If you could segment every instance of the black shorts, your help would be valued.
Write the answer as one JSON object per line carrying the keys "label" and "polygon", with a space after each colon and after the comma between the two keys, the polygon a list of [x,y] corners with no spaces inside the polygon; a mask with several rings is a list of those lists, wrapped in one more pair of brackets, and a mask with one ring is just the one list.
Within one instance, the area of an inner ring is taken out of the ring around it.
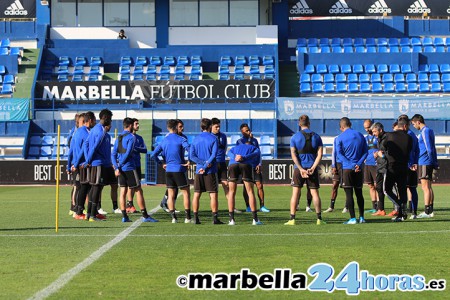
{"label": "black shorts", "polygon": [[407,174],[407,187],[417,187],[418,183],[418,175],[417,171],[413,171],[410,169],[408,169]]}
{"label": "black shorts", "polygon": [[253,182],[254,182],[253,175],[253,170],[252,166],[248,164],[237,163],[229,166],[228,171],[228,181],[233,182],[237,182],[240,176],[242,179],[242,181]]}
{"label": "black shorts", "polygon": [[178,188],[184,188],[189,186],[185,172],[166,172],[166,187],[169,188],[173,189]]}
{"label": "black shorts", "polygon": [[256,172],[256,168],[253,168],[253,178],[255,182],[258,182],[263,183],[262,169],[262,167],[260,167],[260,172],[258,173]]}
{"label": "black shorts", "polygon": [[336,173],[333,174],[332,181],[336,181],[340,182],[341,180],[342,164],[340,163],[336,163]]}
{"label": "black shorts", "polygon": [[421,179],[432,180],[433,176],[433,170],[434,170],[433,166],[429,165],[419,165],[418,168],[418,173],[419,179]]}
{"label": "black shorts", "polygon": [[92,185],[103,185],[101,186],[109,185],[113,183],[117,183],[117,179],[115,175],[114,170],[111,166],[105,167],[107,166],[93,166],[89,168],[89,183]]}
{"label": "black shorts", "polygon": [[121,171],[119,176],[118,179],[119,185],[120,187],[124,187],[135,188],[140,186],[140,177],[139,179],[137,170],[132,170],[130,171]]}
{"label": "black shorts", "polygon": [[78,170],[79,180],[81,184],[89,184],[90,182],[90,168],[79,168]]}
{"label": "black shorts", "polygon": [[215,173],[210,173],[212,174],[195,174],[194,185],[194,192],[200,193],[204,192],[213,193],[217,193],[218,189],[217,178]]}
{"label": "black shorts", "polygon": [[71,172],[71,179],[72,185],[76,186],[77,185],[78,185],[80,181],[79,171],[77,168],[75,171]]}
{"label": "black shorts", "polygon": [[300,171],[297,167],[296,169],[295,167],[293,177],[291,182],[291,186],[294,187],[298,187],[302,188],[305,182],[306,182],[308,188],[311,189],[318,189],[320,188],[318,171],[315,169],[314,173],[307,178],[305,178],[301,177]]}
{"label": "black shorts", "polygon": [[376,181],[376,172],[377,174],[376,166],[369,165],[365,165],[364,168],[364,183],[374,185],[374,184]]}
{"label": "black shorts", "polygon": [[362,188],[363,186],[363,172],[355,172],[355,170],[346,169],[342,169],[342,188]]}
{"label": "black shorts", "polygon": [[217,172],[217,176],[219,181],[226,181],[227,179],[227,166],[226,162],[219,162],[221,163],[217,163],[217,167],[218,171]]}
{"label": "black shorts", "polygon": [[140,181],[142,177],[142,173],[141,166],[137,166],[139,167],[136,167],[136,170],[139,180]]}

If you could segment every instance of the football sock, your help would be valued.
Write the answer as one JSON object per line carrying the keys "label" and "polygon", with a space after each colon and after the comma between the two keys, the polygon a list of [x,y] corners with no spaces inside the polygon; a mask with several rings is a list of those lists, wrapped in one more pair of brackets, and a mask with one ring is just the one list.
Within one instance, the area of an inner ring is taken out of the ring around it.
{"label": "football sock", "polygon": [[185,213],[186,219],[191,219],[191,210],[189,209],[185,209]]}
{"label": "football sock", "polygon": [[127,210],[121,210],[122,214],[123,219],[124,218],[128,218],[126,211]]}
{"label": "football sock", "polygon": [[318,213],[317,214],[317,219],[322,220],[321,212],[320,212]]}
{"label": "football sock", "polygon": [[334,209],[335,203],[335,199],[331,199],[330,206],[330,208]]}
{"label": "football sock", "polygon": [[230,221],[234,220],[234,211],[230,211],[232,212],[229,212],[229,219]]}
{"label": "football sock", "polygon": [[433,213],[434,209],[434,204],[430,204],[432,205],[429,205],[429,208],[430,214]]}
{"label": "football sock", "polygon": [[311,207],[312,199],[313,198],[308,198],[307,201],[307,206],[310,207]]}
{"label": "football sock", "polygon": [[290,220],[295,220],[295,214],[290,214]]}
{"label": "football sock", "polygon": [[258,211],[252,211],[252,215],[254,220],[258,221],[257,212]]}
{"label": "football sock", "polygon": [[357,200],[357,202],[359,210],[359,215],[360,217],[364,217],[364,199],[363,195],[362,188],[356,188],[354,189]]}
{"label": "football sock", "polygon": [[349,211],[350,215],[351,218],[355,218],[354,200],[353,197],[353,188],[344,188],[344,191],[346,195],[346,205]]}
{"label": "football sock", "polygon": [[149,216],[147,212],[146,208],[142,209],[141,208],[142,216],[145,218],[149,217]]}
{"label": "football sock", "polygon": [[127,202],[126,207],[129,208],[134,206],[133,201],[134,200],[127,200]]}
{"label": "football sock", "polygon": [[376,200],[372,200],[372,206],[374,210],[377,210],[377,201]]}
{"label": "football sock", "polygon": [[172,218],[176,220],[177,218],[175,211],[176,210],[170,210],[170,215],[171,213]]}
{"label": "football sock", "polygon": [[218,221],[218,212],[212,212],[213,219],[214,221]]}
{"label": "football sock", "polygon": [[200,219],[198,217],[198,212],[194,212],[194,219],[196,220]]}

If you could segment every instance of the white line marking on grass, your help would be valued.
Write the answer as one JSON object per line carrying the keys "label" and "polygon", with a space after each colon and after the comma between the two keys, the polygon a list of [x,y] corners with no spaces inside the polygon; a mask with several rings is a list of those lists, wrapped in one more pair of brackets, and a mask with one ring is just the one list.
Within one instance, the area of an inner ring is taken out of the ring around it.
{"label": "white line marking on grass", "polygon": [[62,275],[52,283],[48,286],[35,294],[29,299],[44,299],[55,293],[64,286],[70,281],[78,274],[92,264],[113,247],[124,239],[143,222],[139,219],[126,229],[120,233],[112,240],[101,247],[80,263]]}
{"label": "white line marking on grass", "polygon": [[[390,231],[384,232],[337,232],[315,233],[287,233],[283,234],[259,233],[237,234],[232,233],[228,234],[227,233],[223,234],[129,234],[128,237],[238,237],[265,236],[269,237],[274,236],[324,236],[347,235],[353,235],[390,234],[427,234],[431,233],[438,234],[444,233],[442,234],[450,233],[450,230],[440,230],[436,231],[406,231],[394,232]],[[52,237],[56,238],[61,237],[81,237],[85,238],[90,237],[112,237],[116,235],[107,235],[109,234],[100,235],[64,234],[52,235],[44,234],[28,235],[2,234],[0,237]]]}

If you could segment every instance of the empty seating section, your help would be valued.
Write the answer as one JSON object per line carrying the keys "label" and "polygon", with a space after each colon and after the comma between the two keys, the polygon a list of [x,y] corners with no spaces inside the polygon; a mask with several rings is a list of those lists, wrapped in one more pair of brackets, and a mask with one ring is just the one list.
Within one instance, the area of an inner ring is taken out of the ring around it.
{"label": "empty seating section", "polygon": [[[56,134],[46,134],[44,135],[31,135],[28,142],[29,147],[28,152],[27,158],[34,159],[56,159],[58,152],[58,143]],[[59,154],[61,158],[66,159],[68,154],[67,136],[61,134],[59,143],[60,145]]]}
{"label": "empty seating section", "polygon": [[436,53],[441,53],[448,52],[450,48],[450,39],[439,37],[417,37],[385,38],[381,37],[377,38],[362,38],[358,37],[352,38],[321,38],[320,39],[314,38],[305,39],[300,37],[297,41],[297,49],[298,53],[397,53],[401,52],[406,53]]}
{"label": "empty seating section", "polygon": [[180,56],[176,57],[172,56],[166,56],[162,57],[158,56],[152,56],[148,57],[144,56],[138,56],[133,61],[133,57],[125,56],[121,58],[119,70],[118,79],[122,81],[133,80],[198,80],[202,79],[203,71],[202,66],[202,60],[200,56],[194,55],[190,57],[186,56]]}
{"label": "empty seating section", "polygon": [[57,60],[47,59],[44,62],[40,72],[40,80],[52,80],[55,76],[58,81],[95,81],[102,80],[104,73],[102,56],[93,56],[89,58],[82,56],[78,56],[73,60],[67,56],[60,56]]}
{"label": "empty seating section", "polygon": [[411,65],[407,64],[400,65],[396,64],[387,65],[383,64],[376,65],[372,64],[363,65],[359,64],[353,65],[320,65],[306,65],[299,78],[301,93],[326,93],[345,92],[356,93],[360,92],[364,93],[403,92],[419,92],[423,93],[432,92],[445,92],[444,84],[450,83],[450,64],[432,65],[419,65],[419,71],[413,72]]}
{"label": "empty seating section", "polygon": [[237,80],[250,79],[274,79],[276,76],[276,70],[273,56],[269,55],[265,55],[261,57],[257,55],[251,55],[247,56],[243,55],[238,55],[234,57],[225,55],[220,58],[218,69],[218,76],[219,80],[226,80],[233,79]]}
{"label": "empty seating section", "polygon": [[9,74],[6,67],[4,65],[0,65],[0,97],[11,97],[14,91],[15,86],[16,82],[16,78],[13,74]]}

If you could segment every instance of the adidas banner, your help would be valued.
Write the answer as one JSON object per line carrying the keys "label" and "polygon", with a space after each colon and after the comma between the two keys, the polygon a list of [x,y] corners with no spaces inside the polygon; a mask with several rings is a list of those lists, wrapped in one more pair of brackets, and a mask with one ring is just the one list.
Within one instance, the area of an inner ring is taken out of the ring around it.
{"label": "adidas banner", "polygon": [[275,85],[274,80],[266,79],[262,80],[213,80],[183,81],[110,81],[86,82],[57,82],[37,81],[35,91],[35,103],[36,107],[48,106],[44,103],[55,101],[67,103],[76,102],[82,104],[94,104],[101,103],[120,104],[147,101],[145,102],[160,101],[164,101],[171,104],[173,100],[215,100],[219,101],[242,100],[250,100],[256,102],[273,102],[275,95]]}
{"label": "adidas banner", "polygon": [[5,19],[25,19],[36,18],[36,0],[2,0],[0,3],[0,18]]}
{"label": "adidas banner", "polygon": [[450,0],[289,0],[289,19],[294,20],[314,16],[384,16],[420,16],[424,14],[431,16],[437,16],[450,17]]}

